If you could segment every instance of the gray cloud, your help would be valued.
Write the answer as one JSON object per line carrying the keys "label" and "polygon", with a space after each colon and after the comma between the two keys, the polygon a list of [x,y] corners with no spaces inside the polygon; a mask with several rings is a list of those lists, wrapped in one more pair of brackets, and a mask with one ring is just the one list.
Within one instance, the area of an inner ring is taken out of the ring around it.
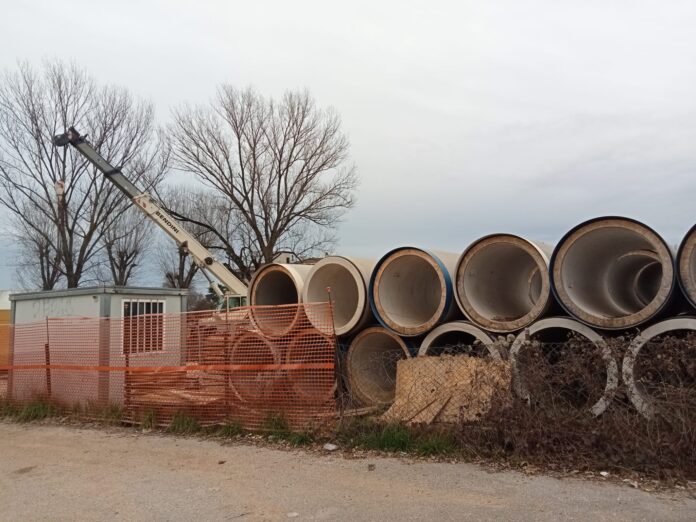
{"label": "gray cloud", "polygon": [[406,243],[459,251],[480,234],[505,230],[553,242],[578,221],[601,214],[622,214],[645,220],[674,244],[696,219],[692,198],[696,190],[696,46],[696,3],[688,1],[605,2],[501,1],[480,2],[247,2],[90,2],[4,2],[0,24],[0,67],[12,67],[17,60],[57,56],[83,65],[101,81],[121,84],[156,103],[161,120],[166,121],[171,105],[209,100],[219,82],[253,85],[266,94],[277,95],[287,88],[308,87],[322,105],[332,105],[341,113],[352,143],[352,153],[362,178],[358,206],[341,223],[339,251],[378,256],[392,246]]}

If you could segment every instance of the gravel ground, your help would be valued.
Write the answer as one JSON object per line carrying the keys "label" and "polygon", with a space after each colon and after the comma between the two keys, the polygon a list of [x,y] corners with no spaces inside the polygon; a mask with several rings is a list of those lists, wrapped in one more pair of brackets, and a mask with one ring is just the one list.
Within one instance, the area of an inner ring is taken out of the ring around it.
{"label": "gravel ground", "polygon": [[384,457],[349,459],[337,454],[319,455],[303,451],[288,451],[238,443],[222,444],[218,441],[157,435],[122,429],[88,429],[50,425],[0,423],[0,518],[7,520],[376,520],[384,521],[427,520],[647,520],[695,520],[696,500],[678,492],[655,494],[611,483],[524,475],[515,471],[490,472],[473,465],[461,463],[441,463]]}

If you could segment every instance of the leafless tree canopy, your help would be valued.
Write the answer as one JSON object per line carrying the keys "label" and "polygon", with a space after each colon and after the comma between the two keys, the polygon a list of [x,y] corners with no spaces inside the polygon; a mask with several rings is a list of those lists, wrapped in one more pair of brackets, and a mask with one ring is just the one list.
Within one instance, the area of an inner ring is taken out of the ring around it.
{"label": "leafless tree canopy", "polygon": [[35,289],[48,290],[54,288],[61,277],[59,255],[56,249],[58,232],[54,224],[44,214],[33,209],[28,209],[28,214],[22,217],[12,216],[8,225],[13,232],[19,248],[19,258],[20,262],[17,267],[17,275],[20,286],[27,289]]}
{"label": "leafless tree canopy", "polygon": [[[155,131],[151,104],[137,101],[124,89],[97,86],[93,79],[81,69],[58,62],[46,63],[39,72],[26,64],[21,64],[16,71],[3,74],[0,78],[0,201],[10,213],[16,236],[24,240],[26,253],[37,257],[28,260],[28,264],[39,262],[41,266],[33,285],[48,289],[60,284],[75,288],[99,262],[103,236],[128,204],[114,186],[70,147],[57,148],[52,145],[52,136],[73,125],[91,141],[112,164],[126,167],[130,178],[144,189],[148,189],[163,179],[166,169],[166,155],[161,154]],[[55,182],[64,182],[64,197],[56,197]]]}
{"label": "leafless tree canopy", "polygon": [[245,278],[262,263],[272,261],[279,251],[292,252],[300,258],[309,257],[319,249],[326,250],[333,242],[333,232],[338,220],[354,204],[353,193],[358,181],[355,170],[348,157],[349,142],[341,127],[340,119],[334,111],[318,109],[308,92],[287,92],[279,103],[261,96],[251,89],[241,91],[229,86],[222,86],[213,104],[202,107],[184,107],[174,112],[175,121],[170,129],[173,162],[177,168],[194,174],[221,197],[208,202],[215,210],[216,223],[209,214],[203,222],[215,235],[231,262]]}
{"label": "leafless tree canopy", "polygon": [[152,222],[136,208],[132,207],[126,209],[107,227],[102,232],[103,253],[109,268],[109,278],[115,285],[126,286],[140,267],[141,261],[148,252],[154,234]]}

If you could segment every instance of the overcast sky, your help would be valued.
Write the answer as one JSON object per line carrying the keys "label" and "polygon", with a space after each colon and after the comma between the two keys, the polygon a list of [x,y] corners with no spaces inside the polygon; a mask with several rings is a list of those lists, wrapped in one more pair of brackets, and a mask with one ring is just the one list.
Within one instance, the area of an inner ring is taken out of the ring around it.
{"label": "overcast sky", "polygon": [[[333,106],[341,113],[361,179],[357,207],[346,216],[339,230],[338,253],[377,257],[392,247],[406,244],[459,252],[481,234],[511,232],[554,243],[573,225],[590,217],[608,214],[626,215],[646,222],[676,244],[696,218],[696,1],[493,1],[422,2],[392,1],[309,2],[221,1],[0,1],[0,68],[13,68],[17,61],[58,57],[81,64],[101,82],[122,85],[155,103],[160,121],[167,122],[171,107],[185,101],[196,103],[210,100],[219,84],[252,85],[266,95],[280,95],[286,89],[308,87],[321,106]],[[13,286],[11,260],[5,259],[0,287]]]}

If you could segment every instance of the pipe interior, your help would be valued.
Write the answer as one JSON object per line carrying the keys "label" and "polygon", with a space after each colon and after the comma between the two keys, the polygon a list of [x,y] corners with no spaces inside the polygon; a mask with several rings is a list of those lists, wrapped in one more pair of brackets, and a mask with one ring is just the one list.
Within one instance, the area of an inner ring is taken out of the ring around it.
{"label": "pipe interior", "polygon": [[[690,256],[688,260],[688,273],[689,277],[692,282],[696,283],[696,247],[691,252]],[[696,296],[691,296],[695,298]]]}
{"label": "pipe interior", "polygon": [[434,356],[439,356],[445,354],[453,355],[457,354],[476,355],[485,355],[486,349],[482,343],[473,344],[477,341],[476,337],[469,333],[456,330],[445,332],[434,339],[427,350],[427,355]]}
{"label": "pipe interior", "polygon": [[696,374],[691,367],[691,362],[696,354],[695,342],[696,338],[695,330],[683,329],[669,331],[648,340],[641,348],[637,354],[634,364],[634,384],[641,393],[650,396],[653,400],[668,399],[675,391],[687,389],[696,390]]}
{"label": "pipe interior", "polygon": [[406,358],[403,348],[397,339],[387,334],[375,332],[356,340],[351,347],[352,352],[350,357],[351,369],[350,375],[354,385],[368,398],[375,403],[387,403],[393,400],[395,391],[396,371],[397,360]]}
{"label": "pipe interior", "polygon": [[394,322],[405,327],[418,327],[430,321],[437,313],[441,303],[443,290],[438,273],[428,260],[416,255],[404,255],[387,262],[379,279],[377,290],[379,302],[385,315]]}
{"label": "pipe interior", "polygon": [[330,287],[333,304],[334,321],[337,329],[343,328],[354,316],[359,306],[359,296],[358,283],[348,269],[338,264],[326,264],[315,271],[307,285],[307,297],[310,302],[324,302],[328,300],[327,287]]}
{"label": "pipe interior", "polygon": [[272,305],[295,304],[299,302],[297,289],[291,276],[284,272],[276,270],[273,270],[261,275],[256,282],[254,296],[254,305]]}
{"label": "pipe interior", "polygon": [[[528,351],[519,362],[524,369],[525,379],[537,403],[546,403],[559,405],[564,403],[575,408],[584,408],[595,403],[603,395],[607,377],[607,369],[600,349],[591,340],[575,331],[560,327],[554,327],[541,330],[532,335],[532,340],[539,342],[537,349]],[[541,357],[535,357],[535,353]]]}
{"label": "pipe interior", "polygon": [[493,243],[483,248],[470,258],[466,265],[463,277],[464,293],[472,309],[488,320],[501,321],[510,321],[522,318],[529,313],[541,297],[542,281],[542,273],[535,259],[529,252],[517,245],[508,243]]}
{"label": "pipe interior", "polygon": [[540,330],[531,335],[532,340],[542,343],[564,343],[573,338],[580,338],[589,342],[592,342],[590,340],[573,330],[561,327],[551,327]]}
{"label": "pipe interior", "polygon": [[656,245],[638,232],[620,227],[608,227],[591,231],[574,241],[566,253],[561,268],[563,288],[572,302],[586,313],[606,318],[617,318],[640,312],[645,307],[656,297],[662,282],[663,269],[658,257]]}

